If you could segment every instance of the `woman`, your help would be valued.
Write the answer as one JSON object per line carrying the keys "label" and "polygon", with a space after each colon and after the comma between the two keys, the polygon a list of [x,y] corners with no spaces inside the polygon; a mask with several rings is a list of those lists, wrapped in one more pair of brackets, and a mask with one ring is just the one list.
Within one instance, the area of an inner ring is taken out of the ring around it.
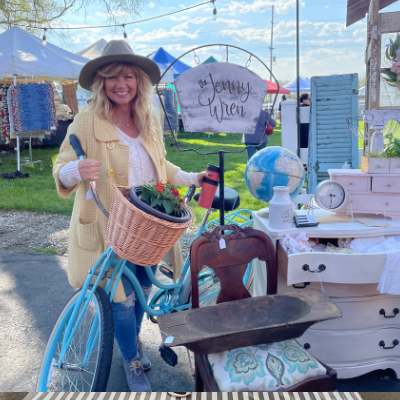
{"label": "woman", "polygon": [[[270,137],[266,134],[264,135],[267,125],[267,121],[274,129],[276,126],[276,121],[272,118],[267,110],[260,109],[259,117],[254,134],[244,134],[242,140],[246,146],[251,145],[256,145],[260,144],[259,146],[247,147],[248,162],[254,154],[258,151],[262,150],[266,147]],[[262,143],[260,143],[262,139]]]}
{"label": "woman", "polygon": [[[61,147],[53,170],[58,192],[61,197],[68,197],[77,192],[72,213],[69,238],[68,277],[70,285],[81,288],[87,276],[87,272],[107,247],[104,241],[106,233],[107,219],[96,206],[89,189],[89,181],[97,181],[98,195],[108,210],[112,199],[112,185],[135,186],[144,182],[173,180],[176,184],[184,186],[195,184],[200,187],[206,172],[198,174],[184,172],[165,159],[166,154],[159,121],[152,107],[153,85],[159,80],[160,72],[156,63],[149,59],[135,55],[125,40],[114,40],[107,43],[101,56],[88,62],[80,72],[79,82],[82,87],[92,92],[92,99],[85,111],[76,116]],[[116,292],[112,305],[114,314],[115,336],[124,359],[124,367],[130,389],[136,392],[150,391],[151,387],[143,371],[150,368],[150,363],[138,345],[138,337],[144,312],[136,298],[136,294],[130,281],[124,277]],[[128,263],[129,267],[141,283],[144,294],[148,297],[151,291],[151,284],[143,267]],[[87,156],[86,160],[76,160],[76,155],[69,143],[69,136],[72,132],[78,137]]]}

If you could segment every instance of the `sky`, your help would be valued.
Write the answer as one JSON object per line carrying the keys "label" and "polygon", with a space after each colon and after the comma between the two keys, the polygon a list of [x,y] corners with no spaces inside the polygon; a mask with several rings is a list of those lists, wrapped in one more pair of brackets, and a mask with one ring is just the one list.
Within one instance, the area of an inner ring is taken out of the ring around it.
{"label": "sky", "polygon": [[[270,58],[272,6],[274,4],[273,48],[274,61],[272,68],[273,74],[281,81],[289,81],[296,77],[296,0],[247,0],[243,1],[225,0],[216,0],[217,20],[213,20],[212,15],[213,5],[209,4],[151,21],[137,23],[126,27],[128,42],[136,54],[146,56],[161,47],[176,57],[196,47],[207,44],[226,44],[242,48],[254,54],[269,66]],[[366,39],[366,18],[346,28],[345,25],[347,0],[300,0],[300,75],[304,77],[321,76],[335,74],[358,73],[360,78],[365,76],[364,54]],[[123,39],[123,28],[99,28],[95,29],[70,30],[69,50],[74,52],[83,49],[101,38],[108,40],[115,39]],[[121,13],[119,22],[130,22],[180,10],[204,2],[200,0],[150,0],[142,7],[139,16],[127,18]],[[65,27],[93,26],[105,24],[106,18],[98,4],[90,7],[86,16],[81,12],[68,12],[63,19]],[[196,50],[197,60],[203,62],[211,55],[221,62],[226,61],[226,46],[216,46]],[[248,60],[248,54],[238,49],[228,47],[228,58],[230,62],[244,66]],[[250,68],[264,79],[269,79],[270,75],[266,68],[252,57]],[[400,0],[380,12],[400,11]],[[192,66],[197,64],[193,53],[192,53],[181,60]],[[49,41],[57,45],[62,44],[57,37],[52,37]],[[65,41],[61,46],[66,48]]]}

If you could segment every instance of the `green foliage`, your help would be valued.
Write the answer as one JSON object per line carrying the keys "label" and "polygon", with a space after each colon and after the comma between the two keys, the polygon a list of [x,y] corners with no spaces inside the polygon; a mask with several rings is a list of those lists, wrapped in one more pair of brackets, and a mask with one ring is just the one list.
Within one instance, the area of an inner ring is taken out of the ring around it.
{"label": "green foliage", "polygon": [[159,182],[155,185],[147,183],[141,186],[142,192],[140,199],[148,205],[153,208],[165,214],[177,216],[181,216],[182,205],[183,201],[180,196],[178,189],[169,181],[164,184]]}
{"label": "green foliage", "polygon": [[386,139],[387,138],[389,142],[388,143],[385,147],[382,153],[383,153],[385,158],[400,158],[400,139],[394,137],[393,133],[391,133],[386,135]]}

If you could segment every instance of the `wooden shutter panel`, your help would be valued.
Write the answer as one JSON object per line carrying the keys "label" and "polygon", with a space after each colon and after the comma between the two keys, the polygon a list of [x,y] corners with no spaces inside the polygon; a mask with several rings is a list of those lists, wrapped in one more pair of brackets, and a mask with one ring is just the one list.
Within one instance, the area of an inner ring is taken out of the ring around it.
{"label": "wooden shutter panel", "polygon": [[358,138],[352,134],[348,126],[347,118],[352,118],[354,128],[357,132],[358,100],[358,74],[353,74],[340,75],[311,78],[311,101],[308,158],[308,193],[313,193],[317,184],[321,181],[329,178],[328,169],[340,169],[346,160],[354,168],[358,168]]}

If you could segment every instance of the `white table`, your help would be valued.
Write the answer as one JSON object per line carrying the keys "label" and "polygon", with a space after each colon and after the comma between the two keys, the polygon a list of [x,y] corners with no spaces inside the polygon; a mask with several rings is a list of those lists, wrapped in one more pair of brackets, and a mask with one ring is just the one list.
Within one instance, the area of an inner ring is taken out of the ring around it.
{"label": "white table", "polygon": [[[386,261],[386,254],[363,254],[301,253],[288,255],[277,242],[287,234],[294,236],[303,231],[308,237],[321,238],[362,238],[392,235],[400,235],[400,221],[386,220],[390,227],[367,227],[358,222],[322,223],[315,227],[305,228],[275,229],[270,227],[268,218],[259,217],[254,211],[254,228],[267,233],[273,241],[277,250],[279,270],[278,279],[278,293],[314,288],[323,290],[342,311],[342,318],[323,322],[312,326],[298,341],[320,360],[336,370],[339,378],[352,378],[377,369],[392,368],[400,376],[400,345],[393,344],[400,340],[400,314],[395,311],[400,309],[400,296],[382,295],[376,290]],[[265,263],[255,259],[254,271],[253,295],[266,295],[266,280]],[[332,214],[322,210],[315,210],[315,215],[327,215]],[[377,220],[382,221],[384,216],[378,216]],[[299,214],[308,212],[299,210]],[[371,215],[364,215],[372,220]],[[384,340],[385,346],[380,345]]]}

